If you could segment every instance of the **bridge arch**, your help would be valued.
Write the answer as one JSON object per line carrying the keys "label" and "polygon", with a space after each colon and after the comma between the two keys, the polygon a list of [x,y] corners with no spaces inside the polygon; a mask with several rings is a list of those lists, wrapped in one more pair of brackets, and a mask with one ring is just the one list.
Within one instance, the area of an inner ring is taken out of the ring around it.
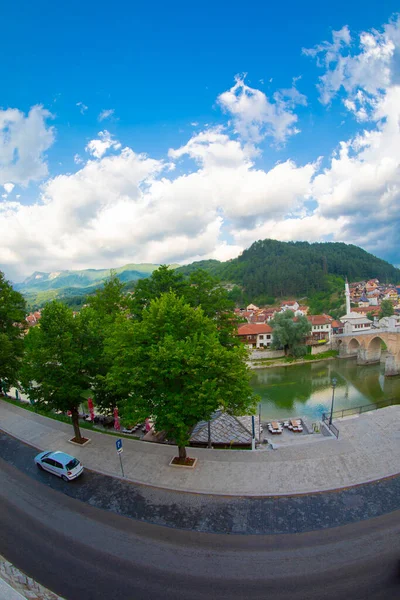
{"label": "bridge arch", "polygon": [[357,357],[357,364],[367,364],[380,362],[382,351],[382,342],[387,346],[387,354],[385,360],[385,376],[391,376],[400,375],[400,323],[387,327],[373,328],[358,332],[347,332],[333,336],[333,342],[339,350],[339,355],[341,358],[352,357]]}
{"label": "bridge arch", "polygon": [[365,344],[361,345],[358,355],[358,362],[361,364],[367,364],[380,362],[382,350],[382,343],[385,343],[381,336],[372,334],[372,335],[365,339]]}
{"label": "bridge arch", "polygon": [[349,353],[353,354],[357,354],[359,349],[361,346],[360,342],[355,338],[353,338],[349,341],[348,345],[348,349]]}

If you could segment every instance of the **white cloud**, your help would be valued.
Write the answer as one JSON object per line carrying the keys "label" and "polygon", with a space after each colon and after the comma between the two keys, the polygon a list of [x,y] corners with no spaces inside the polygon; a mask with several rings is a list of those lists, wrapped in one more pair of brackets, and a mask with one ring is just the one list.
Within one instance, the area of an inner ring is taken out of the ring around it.
{"label": "white cloud", "polygon": [[400,86],[391,86],[379,102],[372,117],[379,122],[375,129],[362,132],[352,139],[341,143],[339,152],[332,158],[330,166],[315,178],[313,185],[313,195],[318,202],[318,211],[323,217],[334,218],[345,217],[347,222],[342,229],[343,238],[373,249],[384,246],[388,247],[397,245],[397,237],[400,225]]}
{"label": "white cloud", "polygon": [[[126,148],[113,155],[105,156],[105,147],[92,144],[89,149],[97,155],[97,160],[90,160],[74,174],[55,177],[43,185],[40,201],[30,206],[17,202],[0,204],[0,255],[8,257],[6,262],[24,270],[96,267],[117,265],[126,262],[173,262],[208,256],[226,258],[237,254],[243,246],[224,242],[222,228],[230,223],[250,227],[267,215],[276,215],[297,210],[302,192],[306,195],[315,166],[311,165],[297,168],[293,162],[278,164],[268,173],[255,168],[245,148],[220,130],[208,130],[193,136],[184,147],[169,151],[169,160],[175,161],[188,154],[198,165],[192,173],[175,175],[170,162],[155,160]],[[105,142],[109,149],[109,132],[96,141]]]}
{"label": "white cloud", "polygon": [[14,187],[15,187],[13,183],[5,183],[3,186],[8,195],[9,194],[13,191]]}
{"label": "white cloud", "polygon": [[400,16],[398,18],[383,26],[382,31],[373,30],[361,33],[358,37],[358,46],[355,51],[351,43],[351,37],[347,25],[339,31],[333,31],[333,43],[324,42],[311,49],[303,49],[303,53],[312,57],[316,57],[318,66],[326,68],[326,72],[320,77],[319,87],[321,103],[328,104],[341,89],[349,96],[344,105],[354,113],[359,120],[366,120],[369,112],[374,110],[377,102],[386,88],[391,85],[395,55],[395,50],[400,38]]}
{"label": "white cloud", "polygon": [[48,126],[46,121],[52,117],[51,112],[38,105],[31,108],[27,115],[17,109],[0,110],[0,185],[11,182],[25,186],[31,181],[40,180],[47,176],[48,170],[45,154],[46,150],[51,146],[54,140],[54,129]]}
{"label": "white cloud", "polygon": [[232,116],[235,130],[242,138],[250,144],[258,144],[264,137],[269,136],[279,143],[285,142],[289,136],[299,133],[299,129],[296,125],[298,119],[294,111],[295,105],[306,105],[306,97],[294,87],[274,92],[272,103],[264,93],[257,89],[252,88],[246,85],[242,76],[236,76],[234,87],[218,96],[218,102],[222,109]]}
{"label": "white cloud", "polygon": [[[124,147],[105,129],[85,147],[91,158],[86,161],[76,154],[77,172],[49,179],[41,188],[40,199],[32,205],[3,198],[0,204],[0,254],[3,266],[26,274],[33,270],[57,270],[65,268],[110,267],[129,262],[189,262],[206,258],[225,260],[234,256],[257,239],[305,240],[312,241],[330,240],[354,243],[382,256],[396,246],[400,221],[400,87],[395,82],[391,58],[387,63],[390,73],[383,88],[374,89],[362,64],[368,53],[372,73],[376,68],[375,60],[382,66],[382,54],[393,42],[395,54],[400,44],[397,21],[384,27],[381,34],[371,33],[374,41],[364,36],[362,48],[356,55],[348,27],[336,32],[330,45],[323,44],[308,52],[330,71],[336,70],[338,53],[346,59],[337,73],[346,108],[354,113],[359,124],[368,120],[368,128],[348,139],[344,137],[322,171],[320,158],[301,165],[289,158],[266,169],[255,162],[256,146],[267,134],[282,141],[296,129],[295,105],[305,101],[295,87],[275,93],[272,103],[263,93],[249,87],[239,78],[232,89],[219,96],[219,102],[230,115],[239,136],[230,136],[230,128],[212,127],[196,132],[180,147],[170,149],[166,160],[157,160]],[[18,182],[10,176],[4,177],[2,185]]]}
{"label": "white cloud", "polygon": [[110,149],[115,151],[120,149],[121,145],[118,141],[114,140],[112,136],[109,131],[105,130],[98,133],[98,139],[91,140],[87,145],[85,149],[86,151],[96,158],[102,158],[106,152]]}
{"label": "white cloud", "polygon": [[98,117],[98,119],[100,122],[104,120],[108,119],[114,116],[115,110],[113,109],[103,109],[100,113]]}
{"label": "white cloud", "polygon": [[82,114],[86,114],[84,113],[88,110],[88,106],[86,106],[83,102],[77,102],[76,105],[79,109],[81,113]]}

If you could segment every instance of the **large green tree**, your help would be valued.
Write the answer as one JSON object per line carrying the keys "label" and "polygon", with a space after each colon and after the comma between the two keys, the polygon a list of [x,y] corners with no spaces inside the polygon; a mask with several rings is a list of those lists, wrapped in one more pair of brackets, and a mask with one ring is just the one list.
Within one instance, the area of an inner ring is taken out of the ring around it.
{"label": "large green tree", "polygon": [[163,294],[170,291],[175,292],[177,296],[183,297],[190,306],[195,307],[201,306],[205,315],[214,320],[217,326],[221,343],[229,348],[238,344],[236,333],[238,321],[233,311],[234,303],[229,297],[226,289],[220,285],[219,280],[202,269],[198,269],[191,271],[186,279],[179,273],[163,264],[159,269],[155,270],[149,278],[140,280],[135,288],[134,294],[130,304],[130,309],[134,318],[141,319],[143,311],[149,305],[151,301],[158,298]]}
{"label": "large green tree", "polygon": [[379,318],[388,317],[393,315],[394,313],[394,308],[392,302],[388,299],[382,300],[380,308]]}
{"label": "large green tree", "polygon": [[229,297],[226,289],[222,287],[217,279],[202,269],[198,269],[190,273],[188,281],[188,285],[183,291],[183,296],[188,303],[193,307],[201,307],[205,315],[213,320],[216,324],[218,330],[219,338],[222,344],[227,347],[232,347],[238,345],[237,328],[239,320],[233,311],[234,307],[234,303]]}
{"label": "large green tree", "polygon": [[301,316],[295,317],[294,312],[290,310],[286,310],[285,312],[276,314],[269,324],[273,330],[273,336],[272,347],[275,349],[284,349],[285,355],[300,356],[304,354],[306,350],[305,343],[306,337],[311,331],[311,325],[305,316]]}
{"label": "large green tree", "polygon": [[134,294],[130,303],[130,309],[134,318],[141,319],[143,311],[149,306],[152,300],[161,296],[161,294],[171,291],[176,292],[178,296],[184,295],[184,291],[186,290],[188,285],[182,274],[178,273],[166,265],[162,265],[156,270],[152,274],[149,278],[139,280],[134,289]]}
{"label": "large green tree", "polygon": [[96,362],[96,355],[92,353],[96,342],[90,322],[85,313],[74,315],[73,311],[58,301],[53,301],[44,307],[39,325],[31,329],[25,339],[26,343],[25,355],[21,372],[21,382],[24,389],[32,400],[48,409],[60,410],[64,412],[70,411],[75,435],[75,440],[81,444],[82,440],[79,425],[79,406],[82,401],[82,393],[90,387],[91,379],[89,366],[91,361]]}
{"label": "large green tree", "polygon": [[107,375],[112,365],[109,355],[104,352],[104,343],[112,334],[117,315],[126,314],[129,301],[127,296],[123,294],[124,286],[113,271],[110,276],[105,282],[102,288],[97,289],[95,294],[88,297],[86,306],[82,310],[80,318],[84,318],[91,330],[93,345],[90,352],[87,370],[91,377],[91,388],[96,400],[96,405],[100,412],[111,414],[121,399],[108,384]]}
{"label": "large green tree", "polygon": [[113,336],[108,342],[108,350],[114,363],[108,379],[119,394],[127,399],[121,406],[121,414],[129,418],[143,418],[152,415],[157,431],[165,431],[168,438],[174,440],[179,448],[179,456],[183,461],[186,457],[186,446],[189,442],[191,429],[199,420],[208,420],[214,411],[220,407],[234,414],[247,414],[254,411],[256,399],[249,384],[249,374],[245,361],[247,354],[242,346],[227,348],[221,344],[216,323],[206,315],[200,307],[194,308],[173,292],[168,292],[153,300],[143,312],[141,322],[122,318],[118,322]]}
{"label": "large green tree", "polygon": [[7,390],[12,385],[17,384],[18,372],[23,352],[23,329],[26,325],[25,319],[26,311],[25,301],[22,295],[14,290],[9,282],[5,279],[4,274],[0,271],[0,379]]}

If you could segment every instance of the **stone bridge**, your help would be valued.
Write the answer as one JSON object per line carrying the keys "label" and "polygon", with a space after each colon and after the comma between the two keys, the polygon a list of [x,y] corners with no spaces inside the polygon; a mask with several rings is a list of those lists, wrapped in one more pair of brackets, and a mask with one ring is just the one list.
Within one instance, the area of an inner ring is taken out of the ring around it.
{"label": "stone bridge", "polygon": [[339,358],[353,357],[357,357],[357,364],[368,364],[380,362],[382,350],[382,341],[387,346],[387,355],[385,361],[385,376],[391,376],[400,375],[400,323],[394,318],[386,318],[379,321],[379,326],[364,330],[355,332],[350,323],[345,323],[344,333],[333,336],[334,344],[339,351]]}

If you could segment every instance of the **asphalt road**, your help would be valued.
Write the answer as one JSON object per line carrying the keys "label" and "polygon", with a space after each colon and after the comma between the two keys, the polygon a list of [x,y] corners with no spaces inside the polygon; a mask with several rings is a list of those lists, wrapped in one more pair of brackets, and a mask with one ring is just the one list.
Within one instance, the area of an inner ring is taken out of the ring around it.
{"label": "asphalt road", "polygon": [[96,508],[56,491],[0,460],[0,553],[32,577],[68,600],[145,599],[154,598],[166,600],[234,600],[239,599],[314,600],[392,600],[400,598],[400,511],[346,526],[293,535],[217,535],[167,528],[140,522]]}
{"label": "asphalt road", "polygon": [[400,509],[400,476],[335,492],[328,492],[298,496],[249,498],[215,496],[203,494],[185,493],[126,482],[86,470],[82,477],[68,484],[49,473],[39,471],[32,460],[38,450],[0,432],[0,457],[36,481],[73,498],[119,515],[154,524],[200,532],[243,535],[254,534],[285,534],[300,533],[345,525],[380,516]]}

